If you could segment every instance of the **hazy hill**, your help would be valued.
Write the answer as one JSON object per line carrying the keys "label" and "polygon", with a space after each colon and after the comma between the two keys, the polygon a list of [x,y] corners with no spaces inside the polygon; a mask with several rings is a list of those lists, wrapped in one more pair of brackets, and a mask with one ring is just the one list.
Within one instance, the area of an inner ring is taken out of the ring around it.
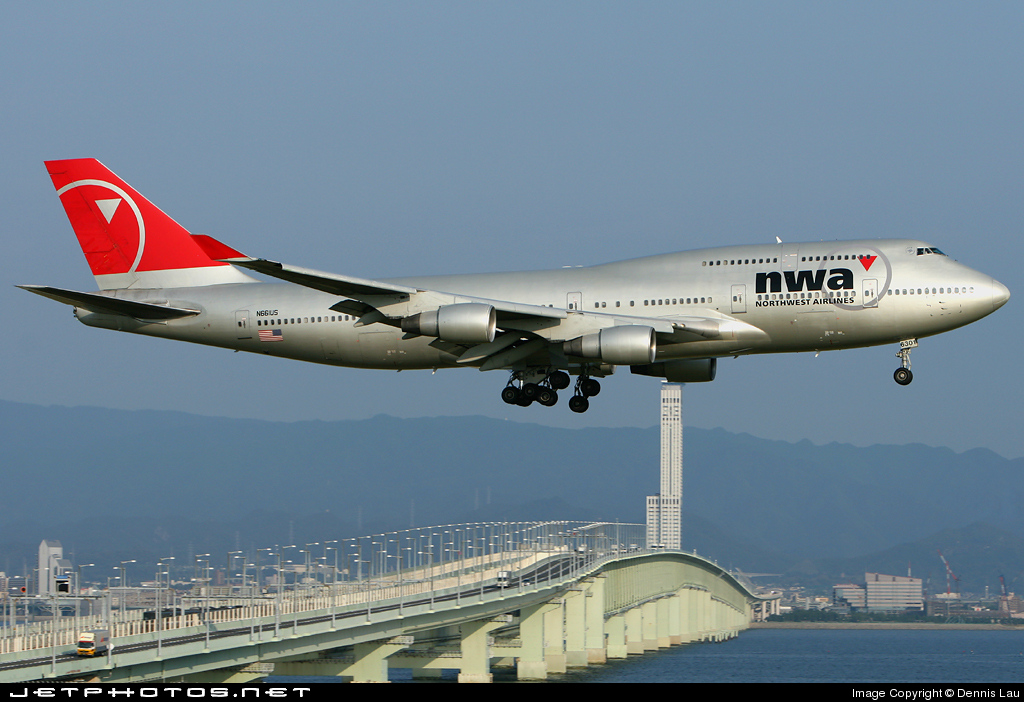
{"label": "hazy hill", "polygon": [[[82,554],[99,547],[179,549],[216,538],[229,546],[270,545],[310,532],[309,540],[398,528],[466,520],[563,518],[643,522],[645,496],[658,490],[658,429],[561,429],[476,417],[401,420],[381,415],[364,421],[279,423],[206,417],[181,413],[36,406],[0,401],[0,437],[4,444],[0,553],[9,558],[29,544],[31,553],[42,538],[69,539]],[[684,498],[686,545],[747,570],[784,569],[808,559],[846,559],[880,551],[983,522],[1016,538],[1024,537],[1024,459],[1009,460],[982,449],[961,453],[919,445],[859,447],[773,441],[716,430],[687,429],[685,435]]]}

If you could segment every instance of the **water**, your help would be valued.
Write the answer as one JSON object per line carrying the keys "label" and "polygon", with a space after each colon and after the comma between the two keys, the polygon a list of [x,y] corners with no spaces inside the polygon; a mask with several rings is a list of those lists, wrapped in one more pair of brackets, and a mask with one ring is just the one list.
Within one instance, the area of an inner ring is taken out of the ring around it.
{"label": "water", "polygon": [[[742,632],[737,638],[720,643],[704,643],[679,646],[548,677],[548,682],[622,683],[643,682],[844,683],[1021,683],[1024,679],[1024,630],[1003,631],[913,630],[838,630],[758,629]],[[282,682],[336,682],[330,678],[279,678],[267,679]],[[515,681],[514,671],[494,669],[495,682]],[[408,670],[391,670],[390,677],[395,682],[412,681]],[[455,680],[455,674],[446,670],[445,680]]]}
{"label": "water", "polygon": [[774,682],[807,683],[835,682],[852,683],[981,683],[1024,681],[1024,631],[886,630],[812,630],[756,629],[743,632],[736,638],[722,643],[681,646],[589,669],[550,677],[552,682],[736,682],[755,683]]}

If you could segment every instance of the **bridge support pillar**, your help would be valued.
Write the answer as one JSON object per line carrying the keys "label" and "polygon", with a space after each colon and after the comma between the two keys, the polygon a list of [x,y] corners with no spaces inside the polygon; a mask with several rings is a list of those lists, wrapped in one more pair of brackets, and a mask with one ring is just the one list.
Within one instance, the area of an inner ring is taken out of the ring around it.
{"label": "bridge support pillar", "polygon": [[544,612],[544,656],[548,673],[565,673],[567,669],[565,650],[564,607],[564,600],[553,602],[551,607]]}
{"label": "bridge support pillar", "polygon": [[687,643],[692,642],[695,638],[693,634],[693,589],[683,587],[679,593],[681,602],[680,607],[680,621],[681,643]]}
{"label": "bridge support pillar", "polygon": [[663,597],[654,602],[655,618],[655,643],[658,648],[665,648],[669,647],[668,626],[668,604],[669,598]]}
{"label": "bridge support pillar", "polygon": [[641,654],[644,652],[643,639],[643,617],[641,607],[634,607],[624,612],[625,624],[625,633],[626,649],[628,654]]}
{"label": "bridge support pillar", "polygon": [[708,639],[710,625],[709,620],[710,600],[710,596],[708,592],[704,590],[697,590],[695,593],[697,601],[696,632],[698,640],[703,641]]}
{"label": "bridge support pillar", "polygon": [[681,620],[682,598],[680,592],[677,592],[667,600],[668,611],[667,616],[667,626],[668,644],[671,646],[682,644],[682,624]]}
{"label": "bridge support pillar", "polygon": [[470,622],[460,625],[461,649],[461,655],[460,671],[458,677],[459,683],[472,682],[478,683],[483,682],[488,683],[493,681],[493,675],[490,671],[490,645],[489,636],[492,631],[507,623],[505,619],[501,621],[487,620]]}
{"label": "bridge support pillar", "polygon": [[642,615],[642,647],[644,651],[653,650],[658,650],[658,604],[660,600],[643,603],[640,608]]}
{"label": "bridge support pillar", "polygon": [[605,576],[598,576],[587,583],[586,630],[585,642],[588,664],[602,664],[606,662],[607,654],[606,650],[604,613],[605,595]]}
{"label": "bridge support pillar", "polygon": [[559,606],[545,603],[524,608],[520,610],[520,631],[521,649],[517,661],[517,678],[521,680],[541,680],[546,679],[548,670],[545,658],[545,623],[547,611]]}
{"label": "bridge support pillar", "polygon": [[355,659],[351,666],[345,671],[345,675],[352,675],[352,682],[388,682],[388,657],[409,646],[413,641],[411,636],[406,637],[402,636],[395,639],[357,644],[353,647]]}
{"label": "bridge support pillar", "polygon": [[586,639],[586,618],[587,596],[585,588],[579,588],[566,593],[565,601],[565,663],[567,667],[587,667]]}
{"label": "bridge support pillar", "polygon": [[624,614],[620,613],[612,616],[606,621],[604,627],[607,635],[606,652],[607,658],[626,658],[628,653],[626,639],[626,618]]}

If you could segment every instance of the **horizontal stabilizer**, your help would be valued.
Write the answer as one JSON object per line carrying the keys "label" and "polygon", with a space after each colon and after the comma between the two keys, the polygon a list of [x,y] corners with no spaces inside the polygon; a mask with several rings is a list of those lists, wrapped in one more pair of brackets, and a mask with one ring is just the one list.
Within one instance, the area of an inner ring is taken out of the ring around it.
{"label": "horizontal stabilizer", "polygon": [[97,294],[66,290],[47,286],[20,285],[16,286],[31,292],[70,305],[101,314],[114,314],[133,318],[142,321],[163,321],[197,315],[199,310],[179,308],[163,305],[125,300]]}

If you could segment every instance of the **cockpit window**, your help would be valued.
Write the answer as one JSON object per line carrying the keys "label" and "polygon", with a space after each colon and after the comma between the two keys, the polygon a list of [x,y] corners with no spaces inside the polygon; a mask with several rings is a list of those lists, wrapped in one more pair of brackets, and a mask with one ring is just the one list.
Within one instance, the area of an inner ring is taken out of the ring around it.
{"label": "cockpit window", "polygon": [[919,247],[917,250],[917,255],[936,254],[945,256],[945,254],[940,250],[936,248],[932,247]]}

